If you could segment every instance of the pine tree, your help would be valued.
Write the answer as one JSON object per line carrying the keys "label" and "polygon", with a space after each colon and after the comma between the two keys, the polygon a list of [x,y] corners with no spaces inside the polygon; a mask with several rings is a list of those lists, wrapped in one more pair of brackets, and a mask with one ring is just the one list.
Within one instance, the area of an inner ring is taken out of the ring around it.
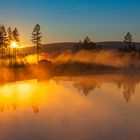
{"label": "pine tree", "polygon": [[15,28],[12,33],[13,39],[19,46],[20,43],[20,39],[19,32],[17,28]]}
{"label": "pine tree", "polygon": [[40,26],[38,23],[34,28],[32,34],[32,42],[36,45],[37,49],[37,62],[39,62],[39,49],[41,45],[42,32],[41,34],[40,30]]}
{"label": "pine tree", "polygon": [[86,50],[90,51],[91,50],[100,51],[102,49],[102,45],[101,44],[97,44],[91,41],[89,37],[87,35],[83,41],[80,40],[78,43],[74,44],[73,51],[73,53],[77,52],[81,50]]}
{"label": "pine tree", "polygon": [[87,36],[86,36],[83,42],[83,43],[87,44],[91,42],[89,37]]}
{"label": "pine tree", "polygon": [[12,30],[10,27],[7,29],[8,39],[10,41],[14,40],[13,39],[13,35]]}
{"label": "pine tree", "polygon": [[4,25],[3,25],[1,26],[0,27],[0,46],[2,59],[2,66],[3,64],[3,63],[5,51],[7,47],[7,35]]}
{"label": "pine tree", "polygon": [[13,40],[13,33],[11,28],[9,27],[7,31],[8,39],[8,44],[9,52],[8,57],[9,55],[9,67],[12,63],[11,52],[11,43]]}
{"label": "pine tree", "polygon": [[[19,32],[17,28],[15,28],[12,33],[12,37],[14,42],[16,42],[17,45],[20,46],[20,37]],[[16,47],[14,48],[13,48],[14,62],[15,65],[17,62],[17,47]]]}
{"label": "pine tree", "polygon": [[124,38],[124,44],[125,42],[124,50],[129,52],[136,51],[136,47],[134,42],[133,41],[133,37],[131,33],[129,31]]}
{"label": "pine tree", "polygon": [[86,36],[86,37],[83,42],[83,48],[86,50],[96,50],[100,48],[95,44],[97,43],[92,42],[89,37]]}

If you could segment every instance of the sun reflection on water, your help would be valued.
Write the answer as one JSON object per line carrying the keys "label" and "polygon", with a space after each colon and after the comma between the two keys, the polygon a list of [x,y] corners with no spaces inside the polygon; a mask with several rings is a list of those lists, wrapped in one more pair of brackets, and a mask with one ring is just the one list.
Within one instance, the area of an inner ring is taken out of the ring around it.
{"label": "sun reflection on water", "polygon": [[39,96],[38,89],[37,80],[29,80],[27,81],[17,82],[13,83],[9,83],[4,85],[0,87],[0,111],[3,112],[7,110],[11,110],[12,109],[16,110],[18,106],[27,106],[25,105],[31,104],[35,113],[38,113],[39,111],[39,104],[38,99],[39,101]]}
{"label": "sun reflection on water", "polygon": [[[82,136],[84,140],[85,139],[104,139],[105,134],[109,135],[108,139],[112,139],[112,135],[109,134],[115,134],[121,140],[127,139],[132,140],[135,135],[139,136],[139,131],[140,125],[139,121],[140,113],[140,101],[139,103],[140,95],[139,93],[140,89],[140,77],[136,76],[125,76],[116,74],[118,75],[104,75],[76,77],[70,77],[66,76],[58,77],[54,77],[45,81],[39,80],[33,80],[18,82],[10,83],[0,86],[0,113],[0,131],[1,129],[0,139],[10,140],[14,133],[17,135],[18,139],[25,138],[26,133],[26,139],[31,139],[30,134],[34,140],[45,138],[43,139],[56,139],[56,137],[59,139],[75,139],[79,140]],[[129,135],[124,135],[126,133]]]}

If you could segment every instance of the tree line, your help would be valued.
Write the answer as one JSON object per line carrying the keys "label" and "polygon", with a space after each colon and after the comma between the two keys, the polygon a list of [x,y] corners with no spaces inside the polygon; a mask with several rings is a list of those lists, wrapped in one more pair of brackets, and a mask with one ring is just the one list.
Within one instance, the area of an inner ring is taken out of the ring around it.
{"label": "tree line", "polygon": [[[20,35],[18,29],[16,28],[12,30],[10,26],[7,30],[4,25],[0,25],[0,51],[1,61],[2,67],[4,64],[4,60],[8,59],[9,61],[9,66],[13,66],[18,64],[17,59],[20,55],[20,50],[21,46],[20,39]],[[101,45],[90,40],[89,37],[86,36],[84,40],[82,41],[80,41],[74,45],[73,50],[73,52],[77,52],[81,50],[94,50],[99,51],[103,49],[102,45]],[[140,52],[140,49],[137,49],[136,44],[133,39],[133,37],[131,33],[129,31],[124,37],[124,45],[120,47],[118,47],[118,51],[123,53],[136,52]],[[41,45],[42,34],[40,30],[42,29],[38,23],[33,29],[33,30],[31,38],[32,43],[34,43],[36,47],[37,57],[37,62],[39,62],[39,49]]]}
{"label": "tree line", "polygon": [[[100,44],[98,44],[90,40],[89,37],[86,36],[84,40],[82,41],[80,40],[79,42],[74,45],[73,52],[77,52],[81,50],[94,50],[99,51],[103,49],[102,45]],[[129,32],[124,36],[124,41],[123,39],[124,45],[118,47],[118,51],[124,53],[135,52],[139,52],[140,50],[136,47],[136,43],[134,42],[132,34]]]}
{"label": "tree line", "polygon": [[[0,25],[0,54],[2,67],[4,64],[4,60],[9,60],[9,66],[14,66],[18,64],[17,60],[17,57],[21,56],[20,55],[20,51],[21,45],[20,40],[20,36],[19,32],[17,28],[14,28],[13,31],[11,27],[10,26],[7,30],[4,25]],[[40,26],[38,23],[34,28],[32,34],[31,41],[36,45],[37,49],[37,63],[39,60],[39,48],[41,44],[41,41],[42,35],[40,31]]]}
{"label": "tree line", "polygon": [[13,46],[14,44],[15,41],[17,45],[20,46],[20,42],[18,29],[16,27],[13,31],[10,27],[6,30],[6,29],[4,25],[0,25],[0,53],[2,62],[2,66],[5,58],[9,58],[9,64],[10,64],[15,61],[16,54],[17,52],[16,47],[14,48],[14,45],[13,47],[12,53],[11,50],[11,44],[13,43]]}

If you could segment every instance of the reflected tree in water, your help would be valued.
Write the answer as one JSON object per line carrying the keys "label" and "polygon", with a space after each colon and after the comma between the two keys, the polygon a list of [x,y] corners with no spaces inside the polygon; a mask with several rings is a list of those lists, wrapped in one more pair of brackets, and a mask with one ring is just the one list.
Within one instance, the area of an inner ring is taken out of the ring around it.
{"label": "reflected tree in water", "polygon": [[[10,111],[16,111],[18,106],[23,103],[25,102],[29,102],[33,110],[33,112],[37,114],[39,111],[39,92],[38,94],[37,89],[33,90],[30,91],[30,88],[29,91],[25,89],[25,92],[28,92],[26,93],[24,93],[25,94],[24,96],[28,96],[24,99],[23,94],[23,93],[23,92],[20,93],[20,88],[23,89],[20,86],[16,85],[10,85],[10,88],[9,85],[6,86],[1,86],[0,89],[0,112],[4,112],[8,110],[8,111],[12,110]],[[6,93],[6,91],[9,89],[11,89],[10,92]],[[37,85],[32,85],[35,86]],[[28,93],[29,92],[29,95]],[[21,93],[21,96],[20,95]]]}
{"label": "reflected tree in water", "polygon": [[39,113],[39,102],[38,98],[39,100],[39,95],[37,91],[34,95],[33,93],[31,100],[32,100],[32,108],[35,114],[36,112],[36,114]]}
{"label": "reflected tree in water", "polygon": [[83,81],[75,81],[73,85],[75,85],[73,86],[81,92],[83,92],[84,95],[87,96],[89,95],[89,93],[97,88],[100,88],[100,84],[99,86],[98,82],[92,82],[88,81],[90,82],[86,81],[85,82]]}
{"label": "reflected tree in water", "polygon": [[15,92],[14,92],[8,97],[7,97],[0,93],[1,95],[0,96],[2,100],[1,99],[0,106],[0,111],[3,112],[7,110],[12,110],[10,109],[15,110],[16,110],[18,105],[18,94]]}
{"label": "reflected tree in water", "polygon": [[136,74],[136,76],[132,75],[124,75],[124,78],[117,82],[117,85],[119,89],[123,89],[123,96],[127,103],[128,102],[131,100],[132,95],[136,94],[135,93],[136,86],[139,82],[139,78]]}
{"label": "reflected tree in water", "polygon": [[17,93],[13,93],[13,101],[12,106],[14,110],[16,110],[18,106],[18,94]]}
{"label": "reflected tree in water", "polygon": [[[85,95],[85,96],[89,95],[89,93],[93,90],[97,89],[95,88],[100,88],[101,84],[101,83],[112,82],[116,84],[119,90],[120,88],[122,91],[123,96],[126,102],[129,102],[131,99],[132,95],[136,94],[135,93],[136,86],[140,81],[140,76],[135,74],[122,74],[119,76],[114,76],[109,78],[108,76],[98,76],[87,78],[83,77],[85,78],[79,78],[75,80],[73,85],[75,85],[73,86]],[[99,82],[100,80],[100,84]]]}

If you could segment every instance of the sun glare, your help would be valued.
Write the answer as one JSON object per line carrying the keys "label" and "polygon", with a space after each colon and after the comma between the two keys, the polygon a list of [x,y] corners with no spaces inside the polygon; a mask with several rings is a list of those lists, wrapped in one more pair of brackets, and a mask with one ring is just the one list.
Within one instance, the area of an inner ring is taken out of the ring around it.
{"label": "sun glare", "polygon": [[14,48],[16,48],[18,46],[16,42],[12,41],[14,42],[11,42],[11,46]]}

